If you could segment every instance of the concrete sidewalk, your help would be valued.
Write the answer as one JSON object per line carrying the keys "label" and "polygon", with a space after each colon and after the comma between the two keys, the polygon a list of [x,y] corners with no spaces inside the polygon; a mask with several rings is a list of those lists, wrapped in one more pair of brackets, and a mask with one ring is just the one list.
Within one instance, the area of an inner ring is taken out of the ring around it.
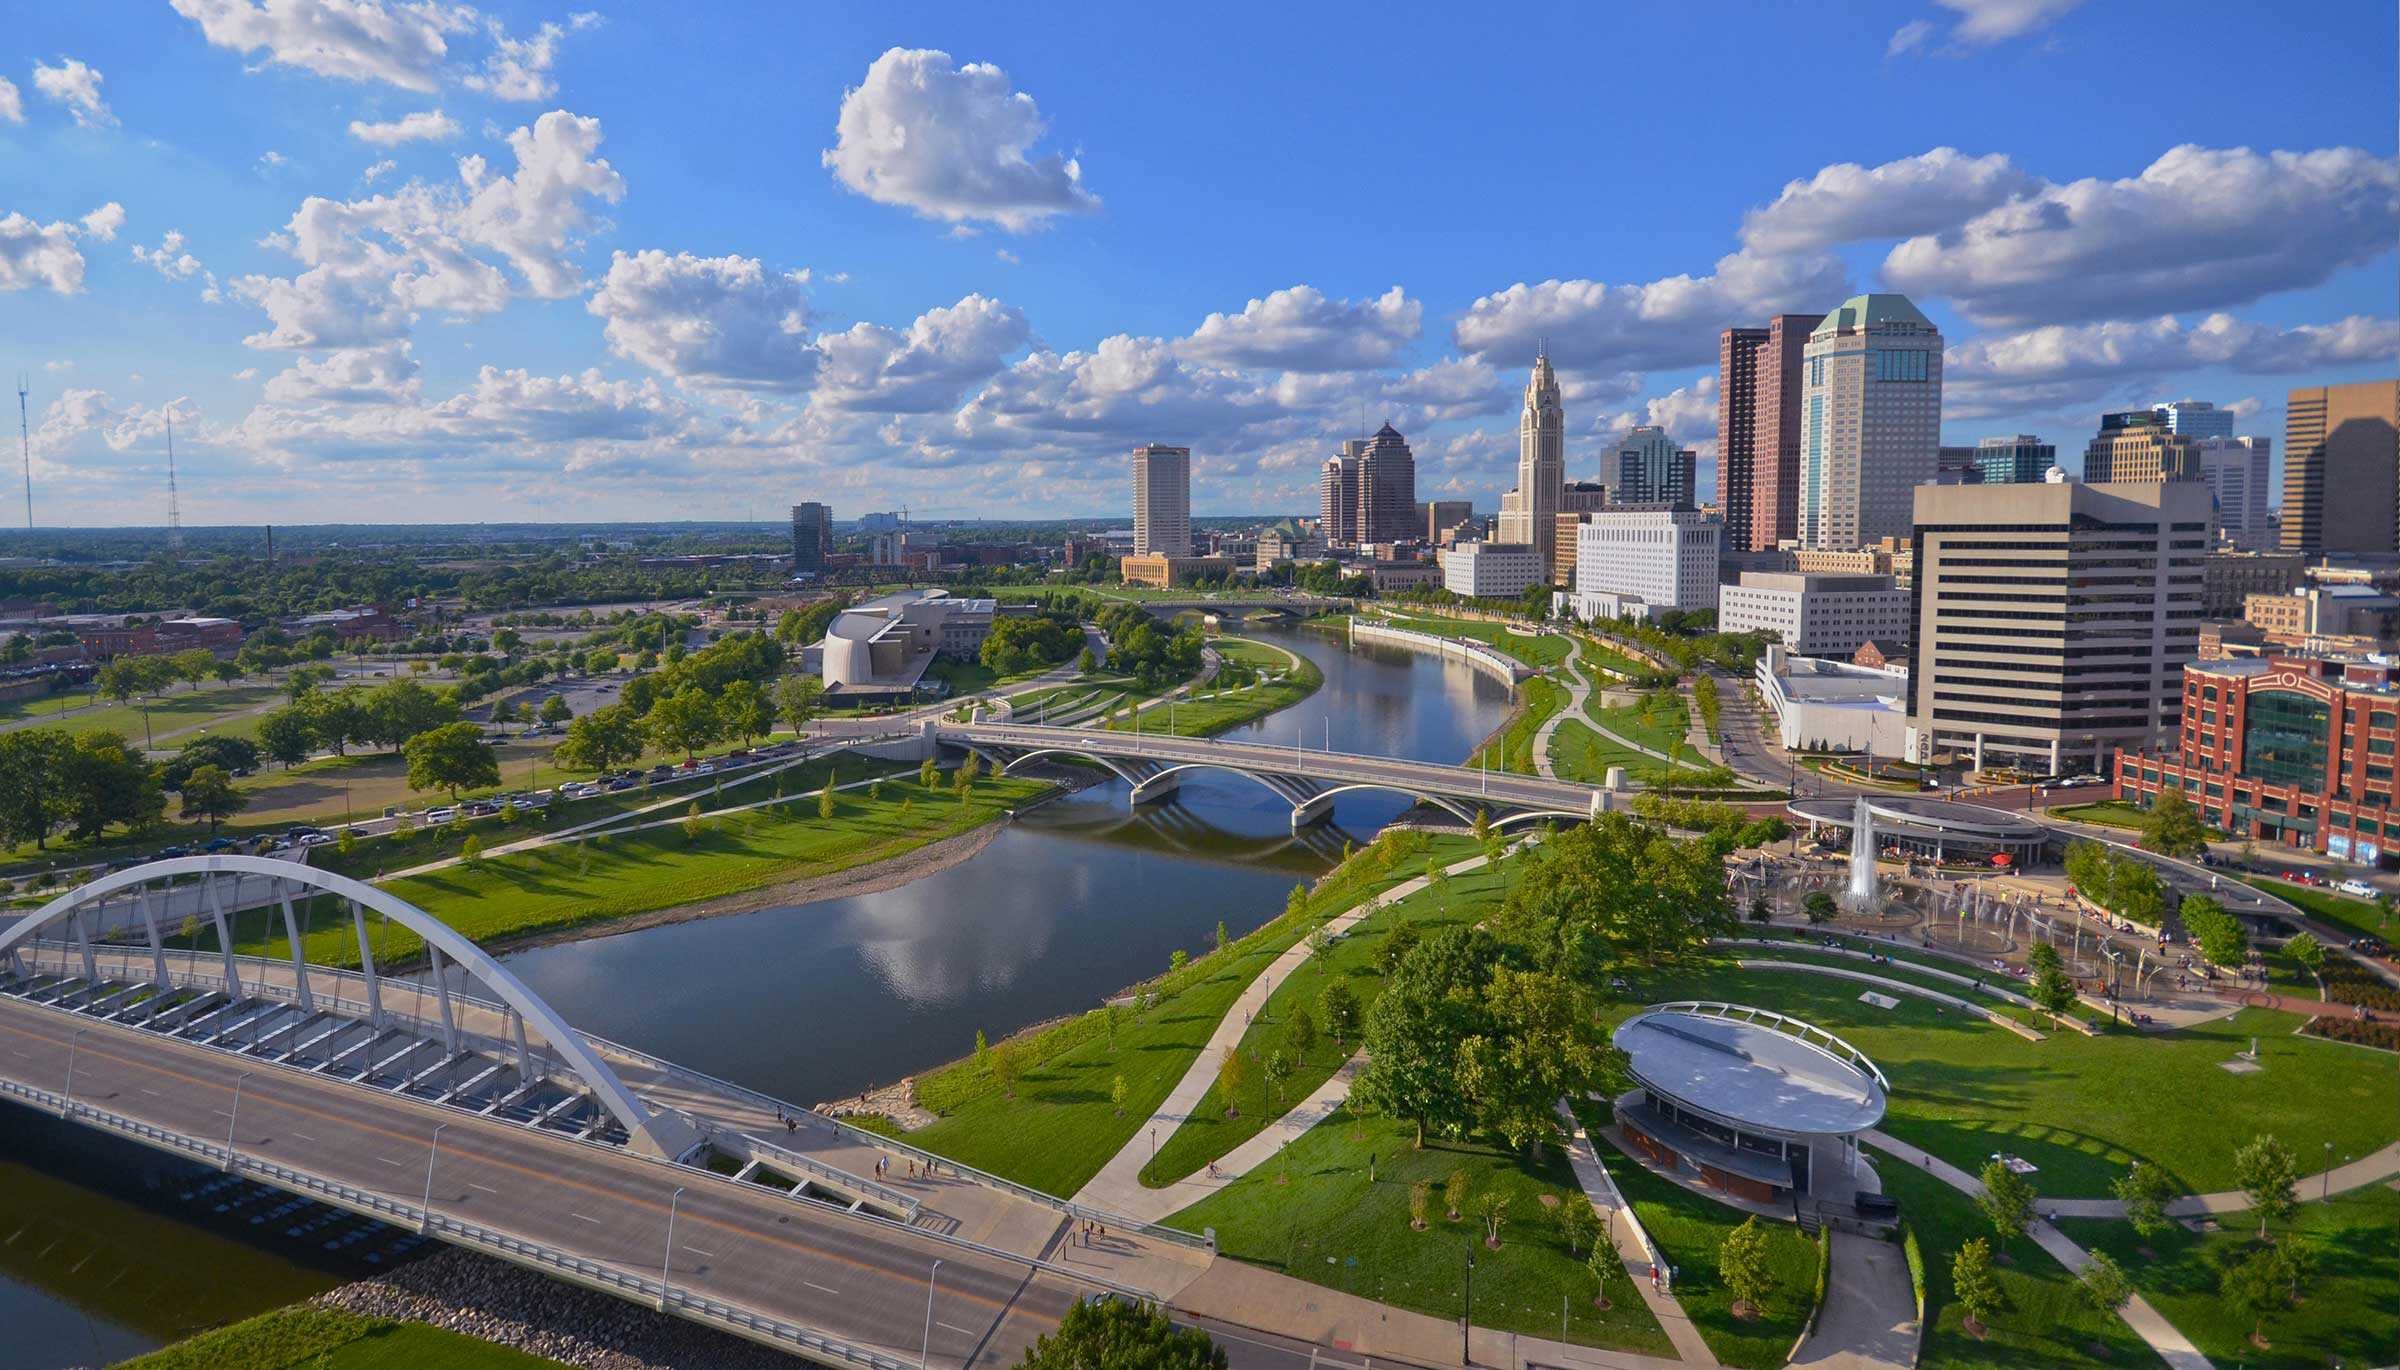
{"label": "concrete sidewalk", "polygon": [[1584,1127],[1574,1116],[1566,1100],[1561,1099],[1557,1107],[1563,1123],[1571,1130],[1567,1151],[1570,1165],[1588,1202],[1610,1223],[1611,1237],[1630,1238],[1630,1254],[1620,1245],[1629,1280],[1669,1339],[1684,1364],[1711,1367],[1720,1363],[1673,1295],[1653,1287],[1648,1275],[1654,1264],[1654,1248],[1631,1207],[1616,1188]]}
{"label": "concrete sidewalk", "polygon": [[1827,1228],[1825,1236],[1832,1244],[1825,1302],[1808,1337],[1800,1345],[1789,1364],[1824,1370],[1904,1370],[1916,1362],[1918,1331],[1914,1291],[1903,1251],[1896,1244]]}

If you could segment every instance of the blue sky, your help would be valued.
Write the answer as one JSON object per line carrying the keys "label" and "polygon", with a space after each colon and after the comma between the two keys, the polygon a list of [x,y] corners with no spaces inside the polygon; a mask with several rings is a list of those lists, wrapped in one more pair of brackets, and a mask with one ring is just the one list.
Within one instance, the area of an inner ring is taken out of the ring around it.
{"label": "blue sky", "polygon": [[173,416],[187,522],[765,516],[798,498],[935,515],[1106,513],[1126,506],[1125,449],[1142,440],[1189,442],[1202,512],[1299,511],[1333,442],[1390,417],[1418,448],[1421,490],[1493,504],[1512,478],[1514,409],[1534,337],[1547,336],[1569,385],[1569,472],[1589,477],[1609,433],[1652,420],[1712,453],[1716,330],[1873,288],[1906,290],[1946,332],[1948,440],[2031,430],[2078,454],[2101,409],[2190,394],[2241,406],[2244,429],[2278,437],[2287,387],[2400,370],[2394,9],[2379,0],[2330,0],[2310,7],[2012,0],[1680,5],[1063,7],[915,6],[413,4],[366,0],[105,0],[15,14],[0,103],[0,368],[30,373],[37,515],[45,525],[162,522],[163,428]]}

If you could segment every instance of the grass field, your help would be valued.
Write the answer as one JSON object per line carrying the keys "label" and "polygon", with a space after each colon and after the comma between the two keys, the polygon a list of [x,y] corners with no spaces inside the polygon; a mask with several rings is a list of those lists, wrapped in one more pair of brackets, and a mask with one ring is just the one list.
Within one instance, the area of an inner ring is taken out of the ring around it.
{"label": "grass field", "polygon": [[[1019,1034],[997,1048],[1013,1052],[1021,1073],[1012,1098],[992,1078],[988,1063],[967,1057],[917,1078],[917,1102],[942,1115],[941,1121],[908,1134],[913,1143],[1055,1194],[1072,1195],[1135,1135],[1164,1099],[1247,984],[1322,917],[1420,872],[1428,855],[1457,860],[1471,848],[1462,839],[1406,840],[1388,833],[1318,884],[1300,918],[1284,914],[1153,984],[1160,1000],[1150,1009],[1125,1008],[1112,1040],[1105,1010],[1096,1010]],[[1121,1114],[1110,1101],[1114,1080],[1122,1077],[1128,1096]]]}
{"label": "grass field", "polygon": [[2353,934],[2391,938],[2400,921],[2387,916],[2375,903],[2338,894],[2328,890],[2270,877],[2246,875],[2241,877],[2245,883],[2278,896],[2315,917],[2348,930]]}
{"label": "grass field", "polygon": [[1293,1051],[1287,1038],[1293,1007],[1304,1006],[1321,1027],[1318,998],[1330,983],[1345,983],[1358,999],[1361,1024],[1384,986],[1376,961],[1393,928],[1411,922],[1427,935],[1441,928],[1471,925],[1490,913],[1524,871],[1523,861],[1511,861],[1452,877],[1439,898],[1430,889],[1418,892],[1362,921],[1340,940],[1327,946],[1272,988],[1264,1013],[1246,1031],[1239,1049],[1257,1062],[1280,1050],[1293,1065],[1278,1100],[1270,1101],[1257,1070],[1242,1093],[1238,1117],[1226,1117],[1226,1102],[1218,1086],[1212,1082],[1189,1118],[1162,1143],[1155,1160],[1142,1171],[1143,1182],[1157,1187],[1190,1174],[1242,1144],[1327,1080],[1358,1045],[1357,1035],[1340,1045],[1323,1035],[1305,1055]]}
{"label": "grass field", "polygon": [[0,721],[37,718],[41,726],[52,726],[73,734],[112,730],[136,746],[145,745],[144,703],[149,717],[149,737],[158,739],[161,747],[170,749],[199,734],[201,724],[211,733],[244,737],[255,736],[259,715],[237,716],[258,706],[283,699],[283,690],[277,685],[255,683],[176,688],[145,701],[92,703],[91,696],[83,693],[51,695],[0,704]]}
{"label": "grass field", "polygon": [[1714,788],[1734,783],[1732,773],[1722,768],[1682,760],[1672,767],[1665,762],[1605,738],[1579,720],[1569,719],[1551,735],[1551,761],[1558,777],[1590,784],[1604,784],[1609,767],[1624,766],[1630,781],[1644,788],[1663,789],[1671,776],[1678,788]]}
{"label": "grass field", "polygon": [[529,1354],[420,1323],[401,1322],[297,1304],[211,1331],[123,1364],[131,1370],[284,1370],[288,1367],[306,1367],[310,1370],[414,1370],[435,1366],[459,1370],[525,1370],[558,1364]]}
{"label": "grass field", "polygon": [[[1552,1217],[1557,1205],[1586,1202],[1565,1160],[1551,1147],[1537,1159],[1477,1143],[1434,1140],[1415,1151],[1411,1127],[1388,1119],[1359,1119],[1339,1109],[1266,1164],[1168,1221],[1194,1232],[1214,1227],[1221,1252],[1316,1283],[1434,1316],[1455,1319],[1464,1313],[1463,1264],[1474,1259],[1474,1325],[1558,1337],[1565,1312],[1569,1340],[1661,1356],[1673,1354],[1663,1333],[1633,1290],[1621,1285],[1606,1312],[1592,1308],[1593,1282],[1581,1259],[1568,1254]],[[1476,1207],[1487,1192],[1508,1196],[1508,1210],[1499,1250],[1485,1247]],[[1455,1169],[1468,1175],[1469,1191],[1462,1222],[1449,1222],[1442,1211],[1441,1187]],[[1410,1188],[1422,1178],[1435,1189],[1426,1231],[1410,1226]]]}
{"label": "grass field", "polygon": [[[1188,737],[1214,736],[1272,714],[1310,697],[1323,683],[1322,671],[1310,660],[1266,645],[1237,638],[1221,637],[1211,643],[1226,658],[1281,677],[1242,687],[1224,689],[1208,688],[1183,697],[1167,709],[1151,708],[1141,716],[1141,729]],[[1112,730],[1130,731],[1132,723],[1121,721],[1109,725]]]}
{"label": "grass field", "polygon": [[[1761,1219],[1773,1286],[1759,1310],[1750,1318],[1735,1318],[1731,1294],[1718,1275],[1718,1248],[1745,1217],[1730,1207],[1680,1187],[1642,1167],[1592,1131],[1594,1142],[1618,1187],[1669,1264],[1675,1267],[1674,1295],[1716,1356],[1726,1365],[1762,1370],[1782,1365],[1812,1308],[1818,1257],[1814,1241],[1788,1222]],[[1580,1111],[1588,1131],[1604,1121],[1605,1107],[1590,1104]]]}
{"label": "grass field", "polygon": [[[2396,1083],[2393,1057],[2292,1034],[2293,1016],[2258,1010],[2171,1034],[2105,1033],[2095,1039],[2062,1032],[2037,1043],[1913,998],[1885,1011],[1858,1000],[1865,987],[1799,972],[1704,969],[1679,975],[1637,977],[1629,1002],[1698,997],[1771,1006],[1838,1033],[1875,1060],[1893,1083],[1884,1130],[1973,1173],[1997,1150],[2020,1155],[2040,1168],[2030,1179],[2041,1193],[2055,1197],[2107,1197],[2109,1184],[2137,1158],[2160,1164],[2189,1192],[2210,1192],[2234,1187],[2232,1153],[2256,1132],[2274,1132],[2309,1161],[2331,1140],[2340,1155],[2363,1156],[2400,1132],[2389,1103]],[[2220,1067],[2256,1037],[2264,1069],[2237,1075]]]}
{"label": "grass field", "polygon": [[1466,763],[1469,767],[1484,766],[1524,774],[1538,774],[1532,743],[1544,723],[1564,707],[1569,696],[1565,687],[1545,677],[1531,677],[1518,684],[1519,705],[1499,734],[1475,752]]}
{"label": "grass field", "polygon": [[1547,669],[1566,660],[1571,643],[1559,634],[1534,634],[1516,631],[1501,622],[1440,616],[1415,616],[1390,619],[1392,626],[1439,636],[1470,639],[1490,645],[1531,666]]}
{"label": "grass field", "polygon": [[2114,800],[2056,807],[2047,811],[2053,815],[2074,821],[2136,831],[2143,828],[2148,818],[2148,812],[2139,806]]}
{"label": "grass field", "polygon": [[1637,703],[1593,710],[1594,720],[1610,731],[1639,745],[1668,756],[1699,755],[1688,743],[1689,715],[1680,695],[1661,690],[1646,692]]}
{"label": "grass field", "polygon": [[[987,777],[977,783],[970,801],[962,805],[946,785],[924,790],[911,777],[884,780],[881,799],[870,801],[862,790],[845,793],[832,820],[820,819],[814,801],[802,798],[771,808],[708,821],[697,838],[687,838],[678,824],[600,840],[564,843],[385,883],[384,887],[483,944],[592,924],[866,865],[971,830],[1045,790],[1044,782]],[[320,927],[303,938],[310,961],[345,967],[358,963],[355,937],[327,905]],[[262,910],[241,922],[234,937],[239,951],[273,954],[281,935]],[[377,959],[412,957],[421,947],[413,933],[386,926],[377,945]],[[214,931],[202,928],[195,943],[213,951]],[[417,855],[433,856],[425,838]]]}
{"label": "grass field", "polygon": [[2371,1187],[2322,1202],[2306,1202],[2288,1229],[2271,1228],[2281,1241],[2294,1233],[2319,1256],[2319,1274],[2301,1302],[2266,1322],[2267,1350],[2249,1341],[2253,1324],[2219,1297],[2219,1271],[2226,1260],[2242,1258],[2258,1248],[2255,1219],[2239,1213],[2220,1218],[2221,1231],[2201,1234],[2176,1225],[2144,1242],[2124,1222],[2069,1219],[2061,1228],[2081,1244],[2110,1252],[2156,1308],[2217,1364],[2295,1370],[2332,1364],[2388,1364],[2400,1337],[2400,1194],[2386,1187]]}
{"label": "grass field", "polygon": [[[1925,1261],[1927,1308],[1921,1365],[1925,1367],[2008,1367],[2023,1370],[2057,1366],[2158,1365],[2159,1359],[2118,1317],[2102,1315],[2081,1298],[2069,1273],[2026,1236],[2003,1243],[1969,1198],[1940,1181],[1885,1155],[1869,1154],[1888,1195],[1900,1203],[1903,1220],[1916,1232]],[[1965,1331],[1962,1310],[1953,1299],[1951,1273],[1956,1250],[1976,1236],[1992,1242],[1993,1269],[2005,1301],[1980,1339]]]}

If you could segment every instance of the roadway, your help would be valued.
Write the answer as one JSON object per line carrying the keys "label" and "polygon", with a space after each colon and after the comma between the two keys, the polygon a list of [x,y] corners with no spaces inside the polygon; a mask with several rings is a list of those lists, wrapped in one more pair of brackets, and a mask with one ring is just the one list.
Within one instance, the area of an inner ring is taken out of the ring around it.
{"label": "roadway", "polygon": [[1082,1291],[1063,1277],[894,1226],[587,1144],[109,1024],[78,1019],[13,1000],[0,1000],[0,1074],[37,1088],[64,1093],[72,1054],[73,1099],[195,1138],[232,1138],[240,1152],[416,1206],[425,1196],[431,1158],[433,1210],[656,1280],[665,1261],[670,1204],[675,1206],[671,1279],[676,1287],[912,1361],[920,1354],[929,1271],[942,1262],[933,1295],[931,1362],[960,1367],[1013,1364],[1033,1338],[1054,1324]]}

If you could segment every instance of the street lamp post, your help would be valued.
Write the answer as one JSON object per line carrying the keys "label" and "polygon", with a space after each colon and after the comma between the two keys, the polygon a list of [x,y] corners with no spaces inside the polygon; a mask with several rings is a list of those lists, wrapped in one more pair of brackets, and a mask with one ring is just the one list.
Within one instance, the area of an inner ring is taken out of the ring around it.
{"label": "street lamp post", "polygon": [[1470,1342],[1472,1323],[1472,1277],[1475,1264],[1473,1253],[1473,1238],[1469,1236],[1465,1252],[1464,1289],[1464,1310],[1461,1326],[1461,1354],[1462,1366],[1471,1364]]}
{"label": "street lamp post", "polygon": [[429,1232],[432,1215],[431,1201],[440,1133],[448,1127],[448,1123],[437,1124],[432,1134],[429,1151],[423,1200],[421,1206],[421,1232]]}
{"label": "street lamp post", "polygon": [[70,1036],[70,1047],[67,1059],[65,1086],[65,1103],[64,1112],[71,1113],[73,1102],[72,1095],[77,1047],[85,1029],[77,1027]]}
{"label": "street lamp post", "polygon": [[2330,1192],[2330,1178],[2333,1165],[2333,1143],[2329,1140],[2324,1143],[2326,1160],[2323,1175],[2323,1187],[2320,1201],[2329,1200]]}
{"label": "street lamp post", "polygon": [[663,1312],[670,1292],[670,1279],[672,1260],[673,1234],[680,1197],[686,1188],[679,1186],[674,1190],[670,1200],[670,1209],[666,1226],[666,1243],[662,1267],[660,1306]]}
{"label": "street lamp post", "polygon": [[928,1370],[930,1351],[930,1333],[932,1325],[936,1280],[942,1261],[938,1259],[933,1262],[928,1274],[928,1286],[924,1333],[920,1359],[920,1370]]}
{"label": "street lamp post", "polygon": [[242,1072],[237,1077],[230,1108],[228,1114],[228,1127],[226,1148],[228,1155],[227,1168],[230,1170],[237,1155],[235,1144],[235,1129],[238,1119],[238,1112],[244,1085],[253,1072]]}

